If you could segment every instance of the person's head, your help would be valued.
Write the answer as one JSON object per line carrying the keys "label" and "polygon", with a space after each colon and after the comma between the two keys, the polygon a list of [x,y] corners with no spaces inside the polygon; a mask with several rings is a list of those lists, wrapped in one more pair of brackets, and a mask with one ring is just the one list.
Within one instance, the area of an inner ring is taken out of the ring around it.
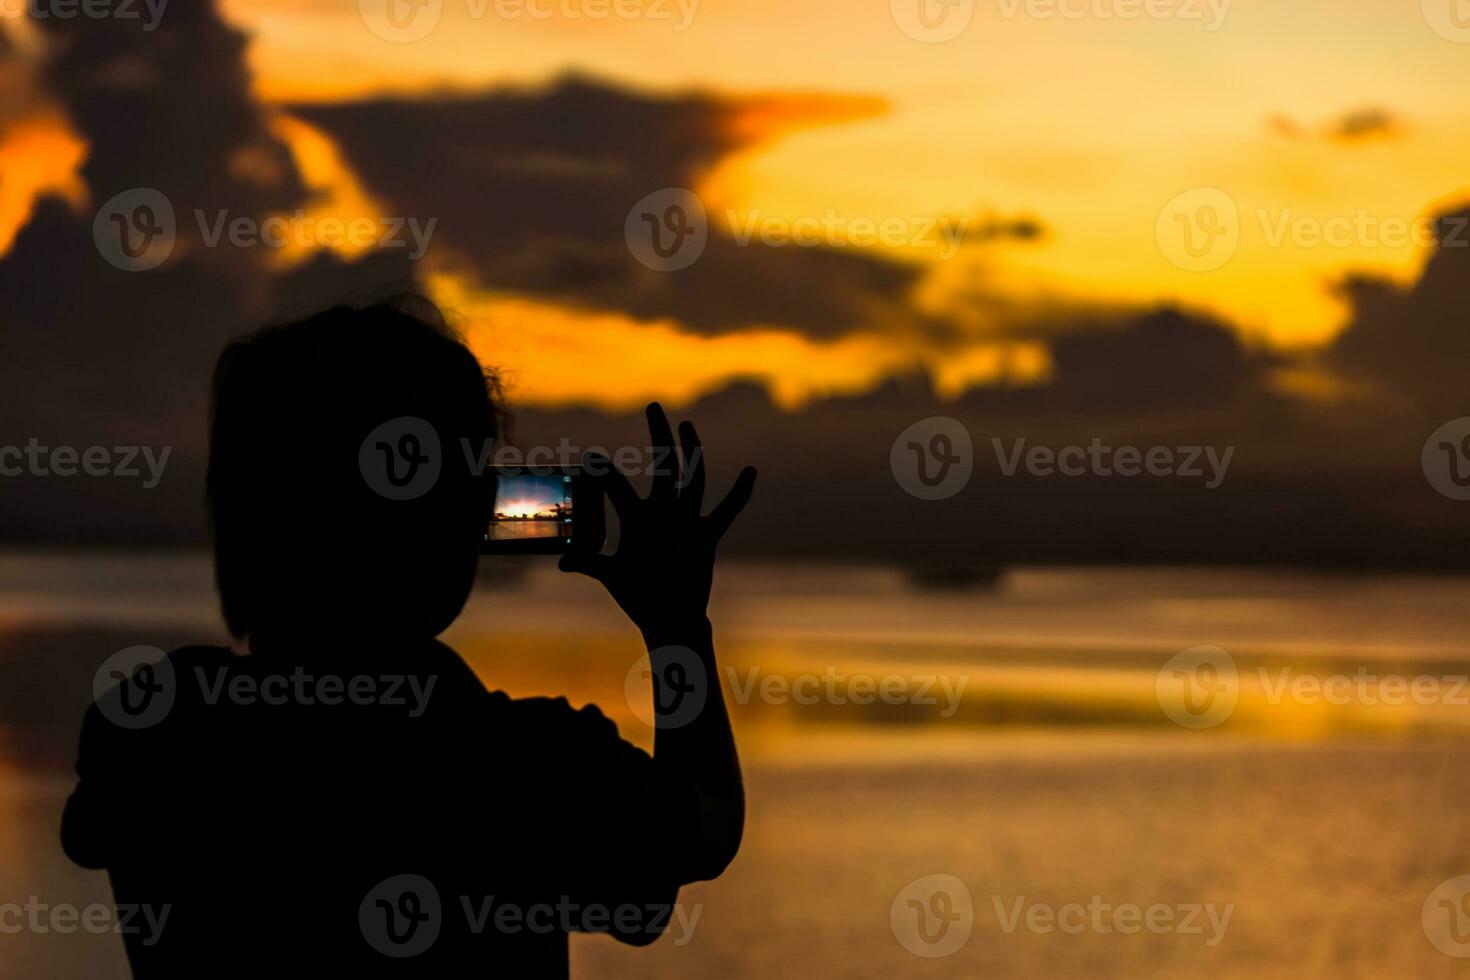
{"label": "person's head", "polygon": [[308,631],[401,638],[433,637],[457,617],[472,587],[480,541],[495,500],[493,471],[471,465],[485,455],[501,424],[497,384],[427,299],[410,297],[364,308],[336,307],[301,321],[271,326],[227,345],[213,378],[208,488],[217,584],[227,625],[235,637]]}

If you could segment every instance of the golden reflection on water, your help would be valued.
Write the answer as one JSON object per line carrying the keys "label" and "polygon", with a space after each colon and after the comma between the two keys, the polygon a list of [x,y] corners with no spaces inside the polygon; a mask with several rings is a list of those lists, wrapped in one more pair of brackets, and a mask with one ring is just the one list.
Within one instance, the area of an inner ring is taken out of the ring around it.
{"label": "golden reflection on water", "polygon": [[[895,571],[734,565],[722,571],[713,613],[725,695],[731,704],[748,786],[749,815],[743,852],[721,881],[688,889],[683,900],[707,905],[691,945],[627,949],[591,938],[573,942],[574,976],[804,976],[1207,977],[1450,976],[1453,964],[1427,943],[1418,919],[1426,894],[1466,867],[1470,795],[1463,777],[1470,741],[1454,678],[1470,672],[1462,611],[1470,581],[1374,577],[1337,581],[1268,573],[1021,570],[991,592],[914,593]],[[652,747],[645,688],[628,698],[625,680],[643,653],[636,633],[593,585],[537,564],[522,577],[479,591],[446,639],[489,686],[517,695],[564,695],[574,704],[597,703],[634,742]],[[210,639],[218,622],[205,559],[0,559],[0,617],[14,617],[14,632],[107,629],[85,643]],[[0,901],[37,892],[80,903],[105,895],[106,877],[73,869],[56,847],[56,823],[69,779],[22,771],[10,732],[0,724]],[[990,903],[1023,895],[1034,901],[1221,902],[1237,906],[1226,942],[1208,950],[1184,937],[1004,934]],[[964,880],[976,897],[975,938],[951,959],[918,960],[893,939],[888,905],[913,879],[939,871]],[[1214,643],[1233,657],[1235,707],[1219,725],[1195,731],[1174,723],[1159,695],[1159,673],[1183,648]],[[81,944],[0,936],[0,973],[34,965],[27,975],[120,976],[121,949],[112,936]],[[1293,678],[1376,676],[1343,705],[1277,694],[1284,669]],[[1382,705],[1382,678],[1441,678],[1439,703]],[[85,650],[66,676],[82,700],[98,657]],[[0,685],[0,706],[39,725],[42,711]],[[59,758],[72,753],[80,712],[54,725]],[[31,641],[0,652],[59,670]],[[886,681],[908,696],[891,703],[875,695]],[[790,696],[797,689],[820,693],[812,704]]]}
{"label": "golden reflection on water", "polygon": [[[1169,654],[1051,652],[934,657],[931,649],[905,644],[863,649],[738,636],[720,645],[720,680],[745,751],[779,752],[782,738],[803,744],[818,731],[829,748],[847,743],[859,758],[872,758],[872,744],[902,738],[908,748],[942,753],[977,734],[1028,733],[1032,735],[1098,732],[1245,736],[1298,741],[1360,735],[1385,738],[1470,736],[1470,665],[1456,660],[1424,663],[1395,659],[1341,666],[1320,657],[1235,656],[1234,707],[1223,721],[1193,732],[1172,720],[1159,678]],[[575,705],[594,702],[635,742],[651,747],[650,689],[636,687],[632,704],[623,681],[642,650],[631,637],[588,633],[570,636],[517,635],[465,639],[456,646],[488,685],[515,695],[563,694]]]}

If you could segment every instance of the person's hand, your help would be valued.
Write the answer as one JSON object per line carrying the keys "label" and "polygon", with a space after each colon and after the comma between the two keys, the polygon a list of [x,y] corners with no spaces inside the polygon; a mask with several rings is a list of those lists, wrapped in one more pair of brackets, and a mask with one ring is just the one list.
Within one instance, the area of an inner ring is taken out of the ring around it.
{"label": "person's hand", "polygon": [[640,499],[625,476],[603,457],[594,462],[604,470],[599,476],[620,520],[619,543],[615,554],[567,554],[560,561],[562,571],[583,573],[601,582],[649,641],[677,640],[681,631],[700,628],[705,621],[717,544],[750,498],[757,474],[752,466],[742,470],[728,495],[706,517],[701,513],[705,482],[705,463],[697,432],[687,420],[679,426],[683,478],[669,422],[660,404],[652,402],[646,411],[656,465],[649,497]]}

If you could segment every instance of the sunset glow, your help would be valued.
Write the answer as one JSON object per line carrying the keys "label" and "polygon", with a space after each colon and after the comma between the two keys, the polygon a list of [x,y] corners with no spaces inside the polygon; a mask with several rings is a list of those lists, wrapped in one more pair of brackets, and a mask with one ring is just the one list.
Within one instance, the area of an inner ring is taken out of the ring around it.
{"label": "sunset glow", "polygon": [[545,507],[545,501],[518,499],[504,502],[497,502],[496,508],[497,516],[507,518],[530,519],[555,519],[556,515],[554,511]]}
{"label": "sunset glow", "polygon": [[0,0],[0,382],[7,432],[0,444],[0,938],[7,977],[217,976],[323,961],[341,975],[541,977],[826,977],[1444,977],[1470,953],[1470,870],[1463,843],[1470,693],[1470,0]]}
{"label": "sunset glow", "polygon": [[[977,5],[973,24],[950,42],[926,45],[903,35],[884,3],[856,9],[836,0],[694,5],[688,25],[616,19],[600,23],[495,14],[495,6],[445,3],[442,23],[415,43],[388,44],[367,28],[354,3],[310,4],[284,0],[228,0],[224,12],[250,33],[254,90],[271,104],[439,94],[542,84],[568,70],[653,96],[698,92],[745,100],[727,130],[740,147],[709,160],[692,183],[711,213],[710,235],[730,237],[732,225],[834,216],[841,222],[965,220],[971,230],[951,259],[918,244],[871,246],[870,253],[922,271],[907,299],[915,309],[961,326],[960,345],[898,333],[880,316],[841,337],[816,339],[783,322],[753,322],[713,337],[675,319],[643,321],[620,312],[487,287],[441,248],[431,249],[424,278],[435,297],[462,313],[479,350],[506,369],[526,401],[547,405],[586,401],[617,409],[650,397],[686,401],[739,379],[757,379],[786,408],[818,396],[867,390],[896,371],[923,368],[947,397],[978,385],[1032,383],[1047,376],[1045,345],[1025,335],[1037,309],[1181,307],[1218,317],[1250,343],[1295,352],[1321,346],[1341,331],[1348,313],[1335,287],[1348,274],[1369,273],[1403,285],[1417,277],[1428,252],[1423,243],[1379,233],[1397,223],[1415,224],[1469,200],[1467,114],[1456,95],[1470,79],[1470,59],[1433,29],[1416,3],[1391,8],[1360,1],[1320,9],[1254,0],[1211,5],[1216,20],[1040,16],[1024,5]],[[0,135],[0,255],[41,194],[84,195],[75,175],[85,149],[55,117],[14,122]],[[309,215],[392,214],[394,202],[376,197],[330,135],[286,113],[273,122],[312,192]],[[1161,246],[1156,225],[1170,200],[1199,187],[1223,189],[1238,210],[1234,256],[1206,273],[1183,268]],[[355,259],[362,247],[314,245],[286,247],[271,260],[289,268],[323,247]],[[1039,230],[1026,240],[974,232],[1023,217]],[[1341,241],[1321,242],[1302,232],[1338,223],[1360,228]],[[1359,52],[1351,61],[1325,55],[1328,40]],[[1163,86],[1155,79],[1186,63],[1192,70]]]}

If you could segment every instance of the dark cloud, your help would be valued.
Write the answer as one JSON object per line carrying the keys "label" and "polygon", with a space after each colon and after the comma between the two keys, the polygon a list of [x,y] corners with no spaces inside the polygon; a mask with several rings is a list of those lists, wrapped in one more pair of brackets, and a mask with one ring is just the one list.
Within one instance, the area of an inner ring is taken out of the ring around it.
{"label": "dark cloud", "polygon": [[1384,403],[1401,411],[1406,406],[1431,407],[1433,412],[1456,410],[1457,415],[1470,414],[1465,398],[1470,376],[1470,210],[1447,213],[1436,219],[1437,239],[1442,244],[1432,252],[1419,279],[1407,289],[1364,275],[1348,279],[1340,288],[1354,311],[1349,323],[1326,353],[1325,361],[1348,379],[1368,385]]}
{"label": "dark cloud", "polygon": [[154,32],[144,32],[137,21],[115,18],[51,18],[36,22],[46,31],[47,55],[41,71],[48,91],[89,149],[81,171],[95,207],[117,192],[145,186],[162,192],[174,206],[178,240],[172,259],[147,273],[123,271],[105,261],[93,236],[93,213],[74,214],[57,199],[44,200],[0,265],[0,296],[5,296],[13,346],[7,367],[23,369],[68,366],[65,376],[88,391],[107,392],[138,407],[165,402],[138,388],[140,378],[168,377],[187,367],[186,383],[192,383],[228,337],[250,325],[283,299],[300,303],[308,294],[331,294],[346,286],[337,261],[326,257],[278,282],[265,248],[202,248],[193,211],[255,219],[305,204],[307,195],[287,148],[269,133],[263,110],[254,102],[244,61],[245,36],[225,23],[211,2],[171,8]]}
{"label": "dark cloud", "polygon": [[86,447],[147,446],[170,449],[166,480],[150,490],[129,479],[6,479],[0,533],[9,540],[41,540],[87,545],[110,541],[199,540],[203,529],[202,478],[207,387],[213,364],[227,339],[255,327],[281,308],[311,309],[356,289],[407,279],[410,273],[400,253],[371,257],[355,267],[325,255],[285,276],[273,270],[265,248],[203,248],[195,230],[193,208],[251,218],[302,205],[306,196],[286,149],[269,134],[262,111],[252,100],[243,60],[244,38],[221,20],[212,3],[173,7],[155,33],[142,33],[134,22],[84,17],[41,22],[47,32],[43,96],[59,104],[89,150],[82,172],[95,207],[115,193],[140,186],[158,189],[171,200],[178,218],[178,245],[169,261],[148,272],[129,272],[108,264],[93,237],[93,212],[76,213],[60,198],[43,198],[0,263],[0,299],[5,309],[5,356],[0,359],[0,407],[7,426],[3,444]]}
{"label": "dark cloud", "polygon": [[1363,107],[1346,113],[1332,125],[1331,134],[1334,139],[1345,142],[1350,142],[1394,134],[1401,126],[1399,119],[1389,110],[1378,107]]}
{"label": "dark cloud", "polygon": [[[665,187],[695,188],[713,164],[749,142],[737,122],[757,101],[702,95],[652,96],[570,76],[545,89],[505,89],[483,94],[289,107],[290,111],[333,135],[371,191],[404,214],[439,218],[435,245],[453,250],[480,283],[644,318],[674,318],[695,332],[725,332],[755,324],[788,326],[821,338],[864,328],[928,334],[944,333],[948,327],[914,312],[907,299],[923,268],[851,250],[763,245],[757,238],[742,247],[730,236],[724,214],[711,213],[708,247],[697,263],[674,274],[650,271],[633,259],[624,237],[624,223],[636,202]],[[1040,231],[1033,219],[989,225],[989,235],[1031,239]]]}
{"label": "dark cloud", "polygon": [[[1349,111],[1323,125],[1322,134],[1328,139],[1343,143],[1350,143],[1393,136],[1403,128],[1402,120],[1390,110],[1375,106],[1364,106]],[[1270,116],[1267,121],[1268,126],[1276,135],[1289,139],[1298,139],[1309,135],[1307,128],[1287,114],[1278,113]]]}
{"label": "dark cloud", "polygon": [[1244,348],[1237,333],[1223,323],[1170,308],[1129,316],[1111,324],[1089,324],[1052,342],[1052,357],[1055,367],[1054,403],[1060,408],[1103,413],[1209,409],[1231,404],[1248,386],[1259,384],[1266,361]]}
{"label": "dark cloud", "polygon": [[1005,218],[987,217],[966,229],[965,241],[1013,240],[1020,241],[1034,241],[1043,237],[1046,232],[1044,225],[1037,219],[1030,217]]}
{"label": "dark cloud", "polygon": [[[181,215],[195,208],[253,217],[299,205],[305,193],[287,149],[268,133],[261,108],[254,102],[244,61],[245,35],[225,23],[212,3],[173,4],[154,31],[143,31],[138,21],[115,18],[49,18],[37,22],[45,32],[50,53],[44,74],[46,85],[91,149],[81,174],[97,203],[132,187],[152,187],[164,193]],[[180,232],[188,235],[191,222],[180,221]],[[248,162],[252,176],[240,175]]]}

